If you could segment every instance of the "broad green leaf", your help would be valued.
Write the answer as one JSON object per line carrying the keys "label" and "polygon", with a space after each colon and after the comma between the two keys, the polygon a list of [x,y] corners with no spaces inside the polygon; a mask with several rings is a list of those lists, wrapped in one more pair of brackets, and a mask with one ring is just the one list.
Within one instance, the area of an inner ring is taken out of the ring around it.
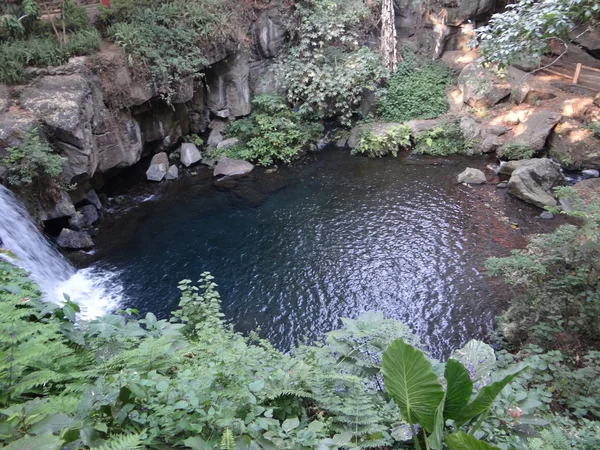
{"label": "broad green leaf", "polygon": [[206,447],[206,443],[202,438],[198,437],[191,437],[184,440],[183,443],[187,448],[190,448],[194,450],[204,450]]}
{"label": "broad green leaf", "polygon": [[443,440],[445,420],[444,419],[444,411],[445,399],[442,400],[436,409],[435,419],[433,431],[431,435],[427,439],[430,448],[434,450],[443,450]]}
{"label": "broad green leaf", "polygon": [[482,389],[476,399],[467,406],[460,412],[455,420],[458,428],[487,410],[493,405],[496,398],[502,390],[508,384],[521,373],[524,369],[521,370],[487,386]]}
{"label": "broad green leaf", "polygon": [[34,425],[28,430],[29,434],[36,435],[40,435],[46,433],[57,433],[67,428],[73,424],[73,419],[63,414],[54,414],[47,416],[38,422]]}
{"label": "broad green leaf", "polygon": [[473,385],[468,370],[458,361],[454,359],[449,359],[445,367],[444,376],[447,382],[447,386],[444,409],[444,417],[455,420],[460,411],[468,404],[473,390]]}
{"label": "broad green leaf", "polygon": [[490,375],[496,366],[496,356],[494,350],[489,345],[477,340],[471,340],[461,349],[457,350],[453,353],[451,358],[455,359],[465,366],[468,370],[472,372],[472,379],[476,381],[489,379]]}
{"label": "broad green leaf", "polygon": [[384,376],[385,386],[389,394],[399,406],[403,418],[410,423],[418,423],[426,430],[431,432],[434,426],[436,409],[444,397],[444,390],[433,370],[430,362],[421,351],[406,343],[400,338],[392,343],[384,353],[382,371]]}
{"label": "broad green leaf", "polygon": [[51,434],[43,434],[34,437],[30,436],[25,436],[18,440],[13,442],[4,448],[4,450],[58,450],[62,448],[63,440],[60,438]]}
{"label": "broad green leaf", "polygon": [[288,432],[298,427],[300,423],[298,418],[290,418],[292,419],[287,419],[283,422],[282,427],[284,431]]}
{"label": "broad green leaf", "polygon": [[446,443],[450,450],[499,450],[499,448],[477,439],[473,436],[465,433],[461,431],[450,435],[446,439]]}

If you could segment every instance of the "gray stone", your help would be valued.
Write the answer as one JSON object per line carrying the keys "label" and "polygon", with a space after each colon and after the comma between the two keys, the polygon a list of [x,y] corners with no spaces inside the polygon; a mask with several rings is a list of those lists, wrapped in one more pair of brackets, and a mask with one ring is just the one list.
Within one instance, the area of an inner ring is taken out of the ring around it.
{"label": "gray stone", "polygon": [[557,202],[552,193],[553,188],[564,183],[564,178],[558,164],[547,158],[525,160],[517,161],[519,163],[512,172],[511,177],[508,183],[508,189],[509,193],[527,202],[543,208],[547,206],[556,206]]}
{"label": "gray stone", "polygon": [[173,99],[172,100],[173,103],[184,103],[188,102],[193,99],[194,93],[194,80],[193,76],[188,76],[180,81],[180,83]]}
{"label": "gray stone", "polygon": [[60,191],[59,198],[54,200],[52,204],[43,208],[43,210],[40,214],[40,219],[43,221],[55,219],[72,216],[75,212],[75,208],[69,196],[65,191]]}
{"label": "gray stone", "polygon": [[192,143],[185,143],[181,145],[180,152],[180,156],[181,162],[186,168],[200,161],[202,157],[201,153],[196,146]]}
{"label": "gray stone", "polygon": [[510,95],[510,86],[506,83],[499,81],[493,72],[480,66],[476,62],[466,66],[461,72],[458,78],[458,85],[463,94],[463,102],[474,108],[485,108],[493,106],[506,98]]}
{"label": "gray stone", "polygon": [[10,93],[7,85],[3,84],[0,84],[0,113],[1,113],[7,110],[11,103]]}
{"label": "gray stone", "polygon": [[224,149],[237,145],[239,141],[237,138],[231,138],[224,140],[217,144],[217,149]]}
{"label": "gray stone", "polygon": [[81,231],[75,231],[65,228],[61,232],[57,240],[57,244],[62,248],[76,250],[93,248],[94,242],[88,233]]}
{"label": "gray stone", "polygon": [[568,119],[560,122],[555,128],[549,139],[549,155],[559,160],[564,167],[574,170],[589,169],[600,169],[600,140],[596,137],[592,131],[576,120]]}
{"label": "gray stone", "polygon": [[562,118],[562,114],[545,110],[534,112],[534,113],[523,122],[513,129],[512,133],[498,153],[498,157],[502,157],[503,148],[509,145],[522,145],[528,147],[536,152],[543,150],[547,141],[548,137],[556,125]]}
{"label": "gray stone", "polygon": [[284,24],[279,21],[277,16],[278,10],[275,8],[270,8],[261,13],[254,25],[254,35],[257,53],[263,58],[273,58],[277,56],[283,47],[286,33],[286,28]]}
{"label": "gray stone", "polygon": [[76,231],[80,231],[85,225],[84,216],[79,212],[74,213],[69,219],[68,224],[70,228]]}
{"label": "gray stone", "polygon": [[498,136],[491,134],[485,137],[481,144],[481,149],[483,153],[490,153],[496,151],[502,144],[502,142]]}
{"label": "gray stone", "polygon": [[226,118],[230,116],[239,117],[248,115],[251,111],[249,79],[249,56],[243,52],[239,52],[234,55],[229,56],[206,70],[207,98],[207,105],[211,112],[219,117]]}
{"label": "gray stone", "polygon": [[[414,119],[416,120],[411,120],[406,123],[411,129],[413,135],[420,133],[424,131],[429,131],[439,127],[443,120],[437,119]],[[392,125],[398,125],[397,123]]]}
{"label": "gray stone", "polygon": [[226,130],[227,126],[227,122],[222,120],[215,119],[209,123],[208,128],[212,130],[216,130],[222,133]]}
{"label": "gray stone", "polygon": [[511,98],[516,104],[527,103],[535,105],[539,101],[547,100],[557,97],[552,91],[552,87],[541,81],[533,75],[523,71],[514,67],[509,67],[509,76],[511,91]]}
{"label": "gray stone", "polygon": [[457,179],[458,183],[475,184],[483,184],[486,182],[486,178],[485,174],[481,170],[473,168],[468,168],[458,175]]}
{"label": "gray stone", "polygon": [[102,208],[102,204],[95,190],[91,189],[86,195],[86,199],[99,210],[103,209]]}
{"label": "gray stone", "polygon": [[178,178],[179,174],[177,166],[173,165],[172,165],[167,172],[166,176],[165,174],[165,179],[168,180],[174,180]]}
{"label": "gray stone", "polygon": [[554,218],[554,215],[548,211],[545,211],[540,214],[540,218],[544,220],[550,220]]}
{"label": "gray stone", "polygon": [[242,176],[247,175],[252,172],[254,166],[250,163],[246,161],[233,159],[224,156],[221,157],[214,170],[214,176],[219,176],[238,177]]}
{"label": "gray stone", "polygon": [[460,129],[465,139],[469,140],[473,140],[479,138],[481,134],[481,124],[473,118],[469,116],[463,116],[460,121]]}
{"label": "gray stone", "polygon": [[490,126],[485,129],[485,133],[489,135],[501,136],[503,135],[510,130],[509,128],[502,126]]}
{"label": "gray stone", "polygon": [[500,189],[504,189],[508,187],[508,182],[504,181],[499,183],[496,186],[496,188]]}
{"label": "gray stone", "polygon": [[600,172],[599,170],[591,169],[585,169],[587,170],[582,170],[581,174],[586,177],[591,178],[596,178],[600,177]]}
{"label": "gray stone", "polygon": [[147,180],[160,182],[165,176],[167,172],[169,167],[169,163],[167,154],[163,152],[157,154],[153,157],[149,168],[146,173]]}
{"label": "gray stone", "polygon": [[217,146],[218,144],[224,140],[224,139],[220,131],[216,129],[215,129],[211,131],[211,132],[208,139],[207,144],[209,148],[213,148]]}
{"label": "gray stone", "polygon": [[98,211],[95,206],[91,205],[87,205],[81,208],[77,211],[82,215],[83,219],[83,227],[88,227],[92,225],[98,221],[100,217]]}
{"label": "gray stone", "polygon": [[218,161],[218,160],[212,157],[208,156],[204,156],[201,161],[202,164],[207,166],[211,168],[213,168],[217,165]]}

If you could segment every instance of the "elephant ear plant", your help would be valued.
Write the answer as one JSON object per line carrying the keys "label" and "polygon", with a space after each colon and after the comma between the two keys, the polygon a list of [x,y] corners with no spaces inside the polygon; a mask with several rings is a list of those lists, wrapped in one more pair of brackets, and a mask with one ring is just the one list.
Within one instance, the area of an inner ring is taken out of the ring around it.
{"label": "elephant ear plant", "polygon": [[[486,418],[496,398],[505,386],[513,380],[523,369],[487,386],[483,387],[472,401],[474,385],[468,369],[456,359],[449,359],[445,366],[444,376],[446,383],[445,389],[427,357],[418,349],[399,339],[393,342],[384,353],[382,369],[386,389],[391,397],[399,407],[403,418],[411,427],[415,448],[421,450],[421,445],[417,431],[417,424],[423,431],[424,442],[427,449],[442,450],[444,442],[450,450],[484,450],[497,448],[475,438],[474,434]],[[446,433],[445,425],[447,420],[452,420],[454,432],[450,434]],[[473,423],[467,434],[460,429]]]}

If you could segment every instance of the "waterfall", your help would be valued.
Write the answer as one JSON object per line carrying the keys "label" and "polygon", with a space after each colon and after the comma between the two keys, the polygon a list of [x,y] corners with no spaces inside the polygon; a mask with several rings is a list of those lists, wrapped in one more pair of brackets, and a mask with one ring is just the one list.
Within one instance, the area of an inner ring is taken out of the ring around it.
{"label": "waterfall", "polygon": [[64,294],[69,295],[70,299],[80,305],[82,318],[96,317],[116,307],[122,301],[122,286],[113,282],[116,274],[92,268],[77,271],[66,259],[40,232],[25,209],[8,189],[0,185],[0,246],[9,250],[17,256],[15,260],[5,255],[0,255],[4,259],[30,272],[32,279],[40,286],[45,300],[60,304],[64,301]]}

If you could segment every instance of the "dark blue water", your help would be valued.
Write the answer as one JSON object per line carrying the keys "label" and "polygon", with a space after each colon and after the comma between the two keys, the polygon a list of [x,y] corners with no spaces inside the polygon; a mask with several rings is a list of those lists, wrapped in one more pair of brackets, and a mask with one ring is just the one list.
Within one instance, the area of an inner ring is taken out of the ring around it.
{"label": "dark blue water", "polygon": [[97,264],[118,271],[129,301],[123,306],[168,315],[178,304],[177,282],[182,279],[196,279],[206,270],[216,277],[226,317],[243,333],[257,328],[279,348],[288,349],[304,336],[313,339],[340,325],[340,317],[354,317],[368,310],[377,310],[411,324],[435,354],[442,355],[471,338],[482,337],[501,308],[501,291],[481,272],[485,258],[511,245],[498,239],[499,222],[481,206],[473,188],[456,185],[454,176],[474,161],[456,160],[441,166],[430,160],[405,162],[393,159],[370,160],[338,151],[326,151],[309,165],[283,169],[269,175],[260,169],[229,192],[215,188],[207,169],[200,169],[200,174],[165,186],[154,200],[143,203],[118,219],[107,220],[98,242]]}

